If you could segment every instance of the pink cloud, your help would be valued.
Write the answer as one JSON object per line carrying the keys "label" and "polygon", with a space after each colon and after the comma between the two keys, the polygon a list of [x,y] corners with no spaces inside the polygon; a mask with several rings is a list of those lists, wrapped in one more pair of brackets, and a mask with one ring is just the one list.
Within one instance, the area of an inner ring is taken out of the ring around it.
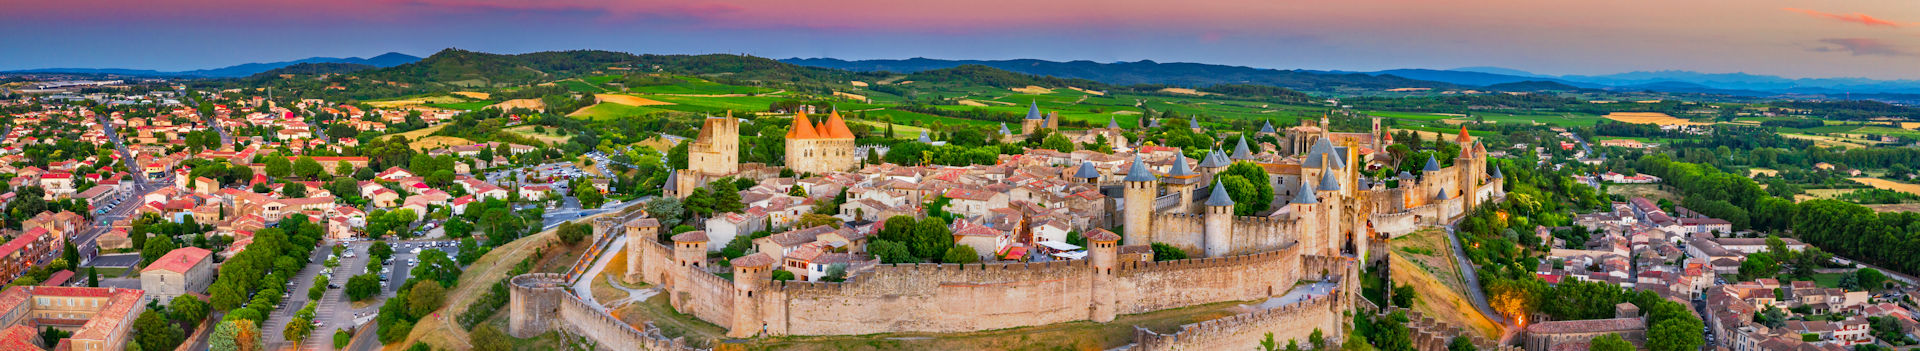
{"label": "pink cloud", "polygon": [[1793,8],[1783,8],[1783,10],[1800,13],[1816,17],[1861,24],[1872,26],[1901,27],[1913,25],[1915,23],[1899,22],[1882,19],[1861,13],[1841,14],[1829,13],[1813,10]]}

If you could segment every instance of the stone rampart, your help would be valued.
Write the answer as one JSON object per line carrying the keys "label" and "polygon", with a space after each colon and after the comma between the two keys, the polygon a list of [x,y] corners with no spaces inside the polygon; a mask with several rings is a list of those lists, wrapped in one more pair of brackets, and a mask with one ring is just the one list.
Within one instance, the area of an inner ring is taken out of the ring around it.
{"label": "stone rampart", "polygon": [[731,325],[734,285],[731,281],[700,269],[689,269],[685,273],[688,286],[678,289],[681,312],[693,315],[699,318],[721,326]]}
{"label": "stone rampart", "polygon": [[1113,285],[1119,314],[1132,314],[1215,302],[1254,300],[1284,294],[1293,287],[1299,276],[1299,246],[1295,245],[1282,250],[1247,255],[1154,262],[1126,262],[1117,265]]}
{"label": "stone rampart", "polygon": [[761,300],[768,333],[778,335],[837,335],[908,331],[931,332],[956,332],[1038,325],[1087,319],[1092,300],[1091,278],[1093,271],[1085,260],[1041,263],[981,264],[883,264],[841,283],[787,281],[774,283]]}
{"label": "stone rampart", "polygon": [[1297,219],[1253,216],[1237,216],[1231,221],[1230,254],[1238,255],[1277,250],[1293,244],[1299,240],[1297,223]]}
{"label": "stone rampart", "polygon": [[1184,325],[1172,333],[1162,334],[1136,327],[1133,350],[1152,351],[1175,350],[1241,350],[1256,349],[1270,332],[1277,344],[1285,345],[1289,339],[1305,343],[1314,330],[1319,330],[1325,339],[1335,344],[1342,340],[1343,323],[1351,319],[1342,317],[1344,303],[1343,292],[1330,296],[1319,296],[1290,305],[1238,314],[1222,318]]}
{"label": "stone rampart", "polygon": [[1158,212],[1153,214],[1151,221],[1153,228],[1150,241],[1164,243],[1181,249],[1187,252],[1197,254],[1203,252],[1202,248],[1205,242],[1204,225],[1204,216],[1199,214]]}
{"label": "stone rampart", "polygon": [[565,286],[565,275],[549,273],[531,273],[511,278],[509,283],[510,295],[509,334],[519,338],[536,337],[557,328],[565,332],[585,336],[604,348],[620,350],[696,350],[685,345],[683,339],[669,339],[654,332],[648,332],[637,329],[571,294]]}

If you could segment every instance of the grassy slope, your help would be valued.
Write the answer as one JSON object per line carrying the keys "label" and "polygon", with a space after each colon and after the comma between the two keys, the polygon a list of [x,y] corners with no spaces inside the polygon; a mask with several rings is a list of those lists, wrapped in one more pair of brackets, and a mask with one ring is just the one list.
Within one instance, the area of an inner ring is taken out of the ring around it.
{"label": "grassy slope", "polygon": [[[1389,243],[1392,279],[1395,283],[1412,285],[1419,294],[1413,309],[1425,315],[1455,326],[1461,326],[1491,339],[1496,339],[1501,335],[1502,327],[1476,310],[1464,293],[1465,283],[1456,265],[1452,263],[1455,259],[1442,230],[1425,229],[1393,240]],[[1415,248],[1410,253],[1406,248]]]}

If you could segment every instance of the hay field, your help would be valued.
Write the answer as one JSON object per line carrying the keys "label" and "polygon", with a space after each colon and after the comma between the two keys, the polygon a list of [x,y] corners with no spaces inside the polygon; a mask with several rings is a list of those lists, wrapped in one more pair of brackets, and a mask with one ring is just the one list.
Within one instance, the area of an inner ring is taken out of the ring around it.
{"label": "hay field", "polygon": [[441,124],[402,133],[395,134],[385,137],[400,136],[404,137],[410,140],[416,140],[427,136],[444,128],[447,124]]}
{"label": "hay field", "polygon": [[1771,177],[1772,176],[1777,176],[1779,172],[1778,170],[1763,168],[1749,168],[1749,177],[1751,178],[1761,176],[1763,175]]}
{"label": "hay field", "polygon": [[366,102],[366,104],[376,108],[392,108],[405,106],[418,105],[428,103],[424,100],[392,100],[388,101],[378,101]]}
{"label": "hay field", "polygon": [[1099,96],[1105,96],[1106,94],[1105,92],[1099,91],[1090,90],[1076,87],[1069,87],[1069,89],[1092,95]]}
{"label": "hay field", "polygon": [[1198,90],[1187,88],[1165,88],[1158,91],[1160,92],[1200,96],[1213,95],[1213,93],[1197,91]]}
{"label": "hay field", "polygon": [[546,133],[540,133],[535,130],[535,126],[526,125],[505,129],[504,131],[544,142],[553,145],[563,144],[570,140],[571,136],[562,136],[554,133],[550,130]]}
{"label": "hay field", "polygon": [[491,108],[497,108],[504,111],[514,108],[522,108],[538,110],[544,109],[544,103],[538,99],[513,99],[489,106]]}
{"label": "hay field", "polygon": [[848,98],[853,100],[864,101],[870,101],[867,97],[862,95],[836,91],[833,96],[839,97],[843,97]]}
{"label": "hay field", "polygon": [[675,105],[672,103],[666,102],[628,95],[608,94],[596,94],[595,96],[597,101],[605,103],[612,103],[635,106]]}
{"label": "hay field", "polygon": [[1684,126],[1701,125],[1708,125],[1712,123],[1701,123],[1675,117],[1663,113],[1653,112],[1616,112],[1603,116],[1606,118],[1627,123],[1644,124],[1671,125],[1680,125]]}
{"label": "hay field", "polygon": [[1052,89],[1033,85],[1029,85],[1029,86],[1017,88],[1009,88],[1009,90],[1020,93],[1026,94],[1041,95],[1054,93]]}
{"label": "hay field", "polygon": [[868,87],[869,85],[870,84],[862,81],[850,81],[850,85],[857,87]]}
{"label": "hay field", "polygon": [[1854,181],[1872,186],[1876,188],[1904,192],[1912,194],[1920,194],[1920,184],[1907,183],[1884,179],[1863,177],[1848,178]]}
{"label": "hay field", "polygon": [[474,99],[485,100],[490,98],[490,93],[478,92],[462,91],[450,93],[452,94]]}
{"label": "hay field", "polygon": [[1816,145],[1826,147],[1857,148],[1865,148],[1867,145],[1851,142],[1846,139],[1833,137],[1788,133],[1778,133],[1783,137],[1795,139],[1813,140]]}
{"label": "hay field", "polygon": [[466,145],[475,144],[470,140],[456,137],[442,136],[426,136],[410,143],[409,147],[418,151],[437,149],[450,146]]}

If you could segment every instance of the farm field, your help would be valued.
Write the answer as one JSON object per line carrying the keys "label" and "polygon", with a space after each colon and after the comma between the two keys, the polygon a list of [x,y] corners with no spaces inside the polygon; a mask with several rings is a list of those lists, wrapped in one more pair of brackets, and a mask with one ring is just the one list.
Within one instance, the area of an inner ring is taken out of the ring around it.
{"label": "farm field", "polygon": [[1863,144],[1852,142],[1853,139],[1849,139],[1833,137],[1788,133],[1778,133],[1783,137],[1794,139],[1814,140],[1815,145],[1826,147],[1859,148],[1866,148]]}
{"label": "farm field", "polygon": [[592,120],[609,119],[630,116],[634,116],[666,112],[671,112],[671,110],[653,107],[632,106],[614,103],[599,103],[573,112],[567,115],[570,117],[591,119]]}
{"label": "farm field", "polygon": [[1849,178],[1848,179],[1877,188],[1902,192],[1913,194],[1920,194],[1920,184],[1907,183],[1878,178],[1862,177]]}
{"label": "farm field", "polygon": [[415,150],[420,151],[435,149],[451,146],[474,144],[471,140],[456,137],[440,136],[427,136],[418,139],[410,143],[409,147]]}
{"label": "farm field", "polygon": [[713,82],[693,77],[675,76],[681,81],[668,85],[658,85],[634,87],[630,87],[628,91],[655,94],[715,95],[746,94],[760,94],[773,91],[765,88],[728,85]]}
{"label": "farm field", "polygon": [[1777,170],[1765,168],[1749,168],[1749,177],[1769,176],[1769,177],[1778,175],[1779,171]]}
{"label": "farm field", "polygon": [[538,99],[515,99],[488,106],[491,108],[497,108],[503,110],[508,110],[514,108],[539,109],[544,109],[544,103]]}
{"label": "farm field", "polygon": [[465,91],[461,91],[457,92],[452,92],[452,94],[472,99],[483,100],[490,99],[491,95],[490,93],[479,92]]}
{"label": "farm field", "polygon": [[1672,125],[1692,126],[1693,125],[1707,125],[1712,123],[1706,123],[1696,122],[1671,116],[1664,113],[1652,112],[1615,112],[1604,116],[1605,118],[1628,123],[1643,124]]}
{"label": "farm field", "polygon": [[477,101],[473,101],[454,103],[434,103],[424,104],[426,106],[445,109],[458,110],[464,110],[471,111],[483,109],[497,102],[486,100],[479,100]]}
{"label": "farm field", "polygon": [[605,103],[614,103],[633,106],[673,105],[673,103],[664,102],[630,95],[610,94],[596,94],[595,96],[597,101]]}
{"label": "farm field", "polygon": [[1652,200],[1666,199],[1677,203],[1683,198],[1661,188],[1659,184],[1612,184],[1607,187],[1607,193],[1611,195],[1621,195],[1629,198],[1640,197]]}
{"label": "farm field", "polygon": [[536,126],[524,125],[505,129],[504,131],[544,142],[553,145],[563,144],[570,140],[572,136],[564,136],[550,132],[542,133],[536,131]]}

